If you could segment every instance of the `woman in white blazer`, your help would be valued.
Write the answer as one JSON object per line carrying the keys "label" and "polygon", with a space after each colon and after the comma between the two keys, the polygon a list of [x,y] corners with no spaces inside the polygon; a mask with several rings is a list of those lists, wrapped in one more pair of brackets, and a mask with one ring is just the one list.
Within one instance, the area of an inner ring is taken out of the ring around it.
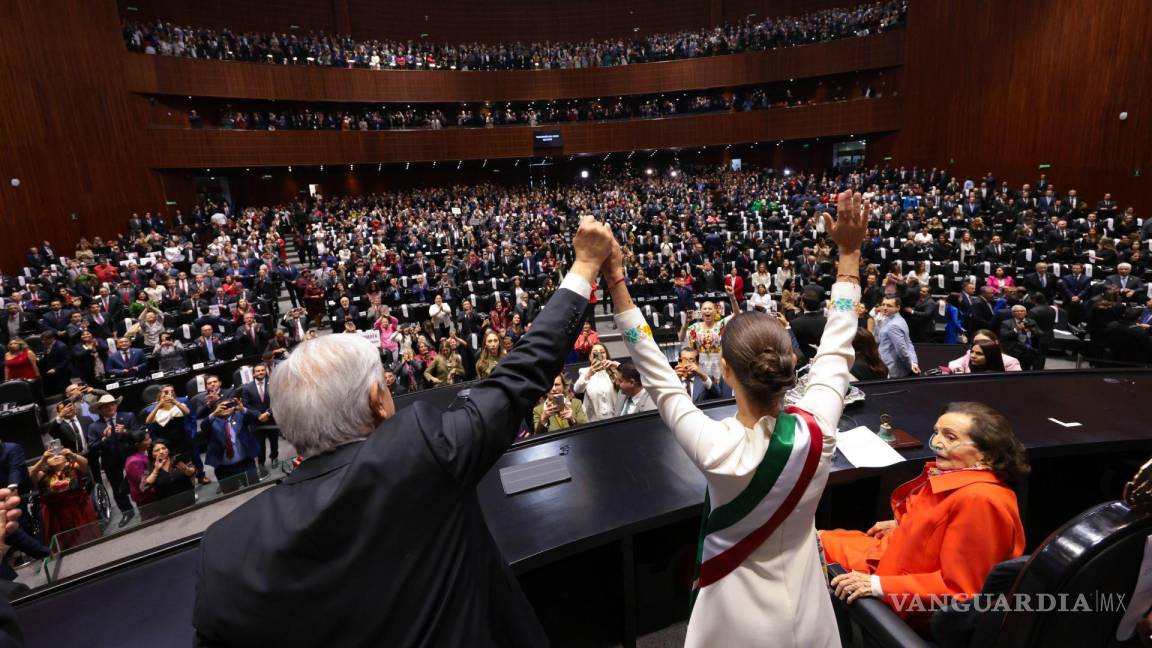
{"label": "woman in white blazer", "polygon": [[583,409],[589,421],[609,419],[616,415],[615,408],[617,393],[614,381],[614,372],[619,363],[612,361],[605,346],[598,343],[592,346],[589,353],[590,365],[580,370],[578,377],[573,386],[574,393],[583,397]]}
{"label": "woman in white blazer", "polygon": [[685,644],[690,647],[737,646],[839,646],[839,636],[817,543],[814,514],[826,481],[854,358],[852,343],[857,326],[854,308],[859,299],[860,248],[867,227],[858,195],[846,192],[838,197],[837,222],[826,221],[826,229],[840,249],[837,280],[832,289],[827,325],[812,364],[807,392],[795,407],[783,408],[783,392],[794,383],[796,361],[787,329],[768,313],[744,313],[732,318],[722,335],[722,373],[735,394],[737,415],[717,422],[699,410],[652,338],[651,330],[627,292],[617,252],[602,269],[617,309],[616,322],[658,410],[688,456],[705,475],[708,483],[693,603]]}

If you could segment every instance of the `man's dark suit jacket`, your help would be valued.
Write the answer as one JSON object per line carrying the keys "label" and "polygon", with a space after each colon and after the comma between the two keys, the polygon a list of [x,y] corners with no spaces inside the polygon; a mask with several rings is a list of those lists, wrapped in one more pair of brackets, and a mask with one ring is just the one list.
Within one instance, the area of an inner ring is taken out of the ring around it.
{"label": "man's dark suit jacket", "polygon": [[1031,293],[1040,292],[1050,299],[1055,295],[1059,284],[1059,281],[1052,272],[1045,273],[1044,277],[1045,285],[1041,286],[1041,277],[1038,272],[1025,274],[1023,283],[1025,288]]}
{"label": "man's dark suit jacket", "polygon": [[819,311],[810,311],[798,316],[791,321],[791,326],[801,350],[807,359],[811,360],[816,354],[816,349],[823,334],[824,329],[827,323],[827,318]]}
{"label": "man's dark suit jacket", "polygon": [[306,460],[285,480],[214,524],[205,534],[193,622],[202,645],[460,646],[544,646],[549,642],[488,531],[476,496],[475,487],[515,438],[520,422],[552,384],[580,329],[587,300],[563,288],[555,293],[535,324],[487,379],[476,384],[463,404],[445,412],[419,401],[397,412],[362,443],[352,443]]}
{"label": "man's dark suit jacket", "polygon": [[[81,446],[81,441],[76,436],[74,429],[70,426],[65,424],[58,419],[54,419],[47,427],[47,431],[50,436],[61,441],[61,445],[75,452],[80,452]],[[76,419],[80,425],[81,434],[86,434],[86,432],[93,422],[90,418],[77,414]]]}

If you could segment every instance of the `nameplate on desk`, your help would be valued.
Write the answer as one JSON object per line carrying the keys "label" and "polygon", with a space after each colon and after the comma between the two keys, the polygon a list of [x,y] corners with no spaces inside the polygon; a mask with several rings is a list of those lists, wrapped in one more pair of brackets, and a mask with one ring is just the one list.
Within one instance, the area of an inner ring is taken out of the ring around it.
{"label": "nameplate on desk", "polygon": [[192,365],[192,369],[195,370],[203,369],[205,367],[205,363],[201,362],[199,363],[195,363]]}
{"label": "nameplate on desk", "polygon": [[510,495],[559,482],[570,480],[571,476],[564,456],[554,456],[500,469],[499,474],[505,495]]}
{"label": "nameplate on desk", "polygon": [[107,383],[106,385],[106,389],[108,390],[112,390],[116,389],[120,387],[120,383],[116,382],[111,382],[113,383]]}
{"label": "nameplate on desk", "polygon": [[159,372],[155,372],[151,374],[151,379],[156,379],[163,378],[166,372],[160,371]]}

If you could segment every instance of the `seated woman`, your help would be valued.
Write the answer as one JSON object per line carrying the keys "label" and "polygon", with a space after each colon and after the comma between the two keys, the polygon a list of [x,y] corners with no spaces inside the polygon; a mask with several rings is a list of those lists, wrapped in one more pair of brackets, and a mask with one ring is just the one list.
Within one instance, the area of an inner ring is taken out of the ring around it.
{"label": "seated woman", "polygon": [[63,447],[59,455],[48,449],[30,470],[30,475],[40,494],[40,512],[44,539],[48,542],[58,535],[58,547],[65,549],[99,538],[102,532],[97,522],[98,518],[91,497],[84,486],[83,479],[89,470],[87,459],[83,456]]}
{"label": "seated woman", "polygon": [[890,499],[895,519],[875,523],[867,532],[836,530],[819,533],[827,562],[837,562],[850,571],[831,580],[837,596],[850,603],[863,596],[883,597],[896,611],[920,629],[926,629],[930,614],[900,609],[917,595],[926,608],[930,596],[950,596],[962,599],[979,592],[993,565],[1023,554],[1025,538],[1013,484],[1030,472],[1023,449],[1006,418],[988,405],[972,402],[951,402],[937,421],[929,444],[937,459],[926,464],[920,476],[896,489]]}
{"label": "seated woman", "polygon": [[[1003,352],[998,343],[998,334],[988,329],[978,329],[973,336],[973,344],[980,342],[993,342],[1000,351],[1000,355],[1003,365],[1003,371],[1021,371],[1021,366],[1018,359]],[[955,374],[972,373],[971,364],[971,348],[965,355],[950,362],[948,368],[950,372]]]}
{"label": "seated woman", "polygon": [[578,377],[573,386],[574,393],[583,396],[583,409],[589,421],[604,420],[615,416],[616,389],[614,381],[614,369],[620,364],[612,361],[605,346],[597,342],[592,347],[589,355],[591,362],[589,366],[580,370]]}
{"label": "seated woman", "polygon": [[532,418],[533,424],[530,434],[538,434],[565,429],[572,426],[588,423],[582,404],[572,393],[568,382],[564,375],[560,374],[555,378],[553,388],[545,394],[533,410]]}
{"label": "seated woman", "polygon": [[977,340],[972,344],[966,357],[968,361],[966,371],[952,373],[972,373],[1001,372],[1005,371],[1003,354],[998,343],[988,340]]}

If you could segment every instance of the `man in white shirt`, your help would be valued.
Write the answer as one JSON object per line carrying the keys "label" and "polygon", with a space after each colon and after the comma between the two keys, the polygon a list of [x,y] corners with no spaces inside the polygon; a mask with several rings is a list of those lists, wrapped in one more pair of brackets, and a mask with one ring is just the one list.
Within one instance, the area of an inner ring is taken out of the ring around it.
{"label": "man in white shirt", "polygon": [[617,416],[623,416],[657,409],[656,405],[642,385],[640,374],[633,364],[628,361],[618,366],[614,381],[618,391],[615,409]]}

